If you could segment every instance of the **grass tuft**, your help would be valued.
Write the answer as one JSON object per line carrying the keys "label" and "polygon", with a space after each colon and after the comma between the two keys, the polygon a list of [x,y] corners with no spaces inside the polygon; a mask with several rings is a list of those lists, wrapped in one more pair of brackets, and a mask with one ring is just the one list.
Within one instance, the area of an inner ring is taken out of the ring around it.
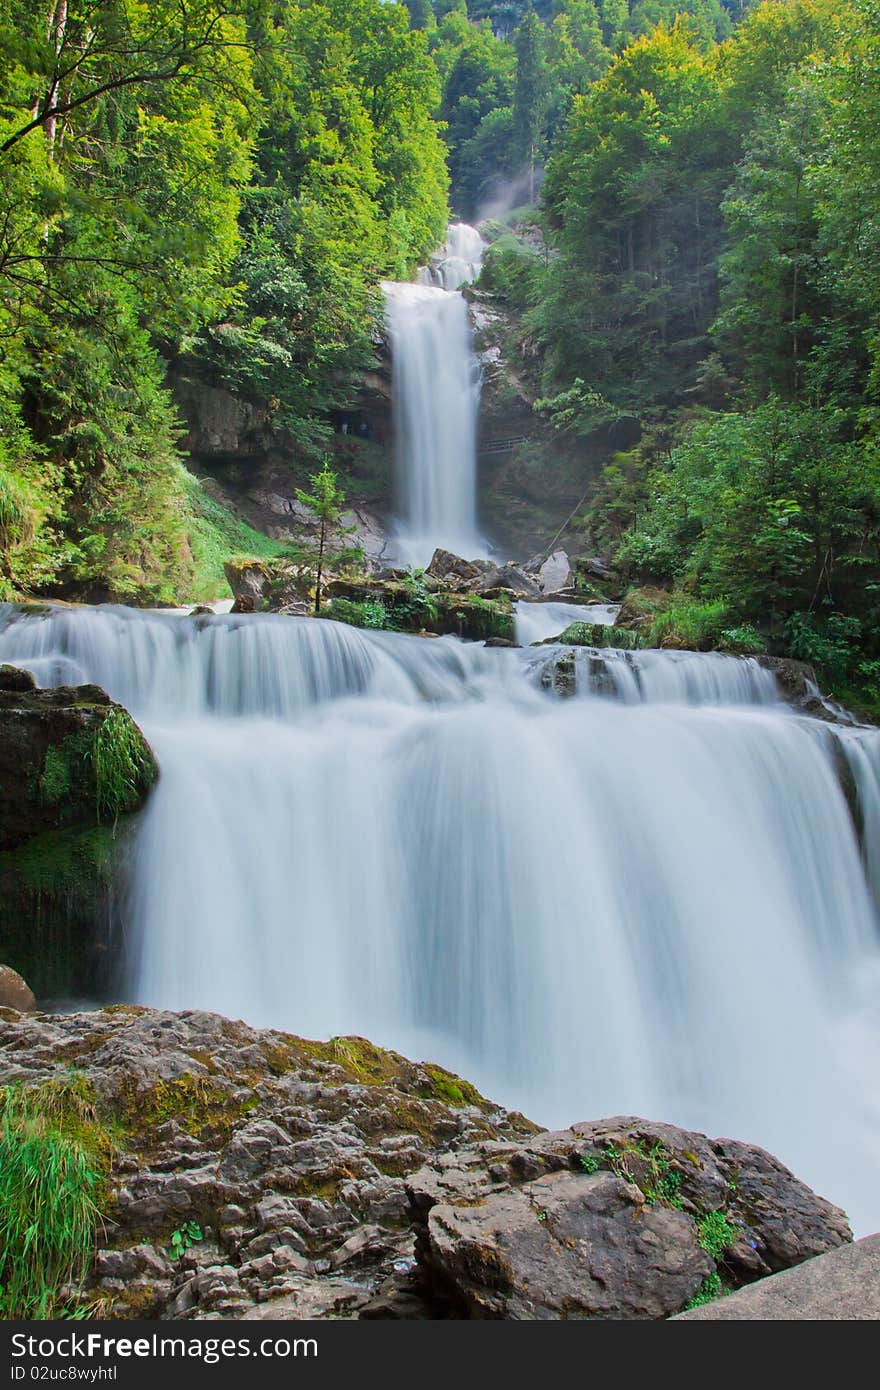
{"label": "grass tuft", "polygon": [[78,1077],[27,1089],[16,1084],[0,1089],[0,1313],[7,1319],[44,1319],[74,1314],[72,1290],[83,1282],[93,1252],[95,1232],[100,1216],[98,1202],[103,1184],[110,1140],[98,1123],[88,1092]]}

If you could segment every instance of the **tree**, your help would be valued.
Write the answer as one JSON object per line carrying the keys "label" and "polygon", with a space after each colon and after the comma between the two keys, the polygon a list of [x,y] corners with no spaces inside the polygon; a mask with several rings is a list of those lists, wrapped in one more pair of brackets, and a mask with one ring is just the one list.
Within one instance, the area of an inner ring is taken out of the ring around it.
{"label": "tree", "polygon": [[329,458],[325,458],[321,470],[310,478],[312,493],[296,489],[297,500],[315,513],[319,521],[319,545],[316,559],[315,614],[320,613],[323,565],[326,546],[329,539],[338,530],[342,506],[345,501],[344,495],[337,485],[337,475],[330,467]]}
{"label": "tree", "polygon": [[529,172],[530,201],[535,202],[535,170],[543,134],[548,94],[548,85],[544,30],[530,3],[513,38],[517,61],[513,105],[513,129],[515,150],[522,167]]}

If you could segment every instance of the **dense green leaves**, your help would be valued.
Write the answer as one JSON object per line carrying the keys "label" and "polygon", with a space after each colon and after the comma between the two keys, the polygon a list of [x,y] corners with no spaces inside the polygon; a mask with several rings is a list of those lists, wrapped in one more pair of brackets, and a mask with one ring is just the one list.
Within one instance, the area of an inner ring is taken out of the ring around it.
{"label": "dense green leaves", "polygon": [[63,592],[134,599],[168,599],[197,587],[199,516],[176,449],[181,430],[166,382],[167,361],[185,353],[189,372],[217,376],[238,392],[264,397],[305,456],[314,455],[327,431],[327,410],[344,395],[353,372],[371,360],[380,276],[409,273],[439,242],[446,217],[446,175],[442,143],[432,115],[441,93],[424,34],[411,31],[405,9],[376,0],[44,0],[35,6],[4,0],[0,36],[0,337],[4,352],[0,470],[4,593],[52,585]]}

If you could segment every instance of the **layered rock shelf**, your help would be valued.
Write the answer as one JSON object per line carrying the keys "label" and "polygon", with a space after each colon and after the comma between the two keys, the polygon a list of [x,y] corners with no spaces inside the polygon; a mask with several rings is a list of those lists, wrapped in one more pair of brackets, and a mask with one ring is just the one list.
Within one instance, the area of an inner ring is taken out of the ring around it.
{"label": "layered rock shelf", "polygon": [[354,1037],[315,1042],[201,1012],[170,1013],[122,1005],[94,1012],[53,1017],[0,1009],[0,1081],[38,1090],[64,1125],[64,1095],[75,1095],[71,1123],[99,1134],[104,1174],[98,1247],[79,1302],[114,1317],[207,1318],[301,1317],[324,1318],[659,1319],[852,1241],[846,1217],[760,1148],[629,1117],[580,1124],[551,1133],[485,1099],[471,1085],[437,1065],[413,1062]]}

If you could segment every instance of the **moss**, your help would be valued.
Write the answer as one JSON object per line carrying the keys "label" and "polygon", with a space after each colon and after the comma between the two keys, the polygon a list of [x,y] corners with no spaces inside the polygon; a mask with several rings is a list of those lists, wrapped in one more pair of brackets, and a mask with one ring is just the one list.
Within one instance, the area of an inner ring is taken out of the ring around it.
{"label": "moss", "polygon": [[103,931],[113,918],[109,908],[113,898],[115,871],[128,837],[117,828],[116,834],[107,826],[46,831],[17,848],[0,852],[0,940],[5,961],[25,977],[38,997],[100,993],[108,981],[110,958],[104,948]]}
{"label": "moss", "polygon": [[420,1093],[427,1098],[431,1098],[443,1101],[457,1108],[468,1106],[484,1106],[488,1104],[474,1086],[452,1073],[434,1064],[423,1064],[421,1069],[428,1075],[432,1083],[431,1088]]}
{"label": "moss", "polygon": [[173,1119],[188,1133],[197,1138],[209,1138],[220,1143],[227,1142],[239,1121],[258,1104],[257,1096],[235,1092],[211,1078],[185,1072],[173,1079],[162,1079],[145,1091],[138,1091],[132,1079],[124,1088],[120,1112],[120,1123],[130,1139],[139,1141],[137,1147],[148,1147],[152,1130]]}
{"label": "moss", "polygon": [[683,1312],[694,1309],[706,1304],[729,1292],[717,1272],[713,1272],[704,1279],[696,1293],[684,1306]]}
{"label": "moss", "polygon": [[0,852],[0,875],[10,872],[19,876],[27,887],[36,892],[49,894],[69,891],[93,885],[97,881],[106,882],[112,875],[118,841],[107,826],[98,826],[92,829],[48,831],[31,839],[17,849]]}

